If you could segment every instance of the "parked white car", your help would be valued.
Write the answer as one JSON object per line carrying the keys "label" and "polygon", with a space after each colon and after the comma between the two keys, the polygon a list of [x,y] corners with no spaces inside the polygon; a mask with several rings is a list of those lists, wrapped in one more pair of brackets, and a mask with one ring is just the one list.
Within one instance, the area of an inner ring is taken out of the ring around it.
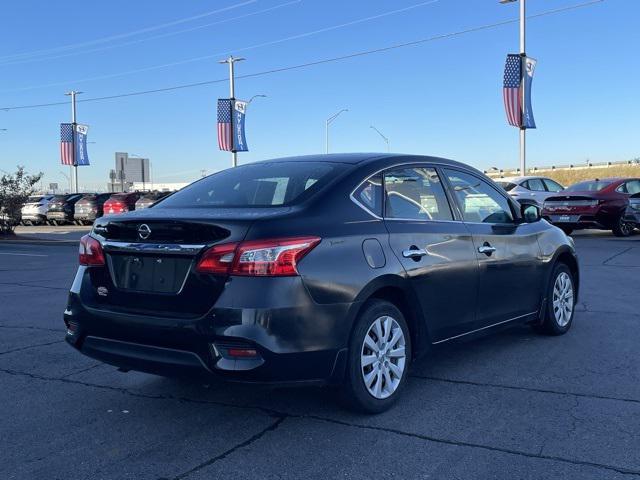
{"label": "parked white car", "polygon": [[27,224],[37,224],[46,222],[46,216],[49,202],[53,197],[53,195],[34,195],[29,197],[27,201],[21,210],[22,223]]}
{"label": "parked white car", "polygon": [[545,177],[531,176],[521,176],[519,177],[510,177],[495,179],[496,183],[502,187],[515,199],[519,201],[524,199],[533,200],[537,205],[541,207],[547,197],[553,196],[566,188],[554,180]]}

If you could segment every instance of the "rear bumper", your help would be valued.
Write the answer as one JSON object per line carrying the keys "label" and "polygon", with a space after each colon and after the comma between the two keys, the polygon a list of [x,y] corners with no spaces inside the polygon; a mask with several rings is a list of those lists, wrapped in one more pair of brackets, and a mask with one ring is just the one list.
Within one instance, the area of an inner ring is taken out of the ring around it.
{"label": "rear bumper", "polygon": [[[346,347],[357,304],[314,304],[299,279],[299,295],[286,296],[288,304],[280,303],[269,309],[252,304],[257,298],[268,299],[274,292],[265,291],[264,284],[254,284],[251,292],[247,290],[252,279],[246,278],[235,282],[241,296],[234,296],[233,292],[225,291],[210,311],[202,317],[190,319],[142,315],[96,309],[83,304],[79,292],[71,291],[64,319],[68,329],[66,341],[85,355],[121,368],[168,376],[181,376],[200,377],[215,376],[235,381],[255,383],[296,383],[301,382],[338,383],[342,380],[346,363]],[[255,350],[256,356],[245,358],[231,357],[228,349],[237,347]],[[235,305],[241,299],[245,301],[245,308]]]}
{"label": "rear bumper", "polygon": [[[554,225],[560,227],[565,227],[573,229],[607,229],[611,228],[608,221],[602,217],[591,214],[573,214],[569,215],[553,214],[548,214],[543,212],[543,218]],[[569,217],[568,219],[561,217]]]}
{"label": "rear bumper", "polygon": [[31,221],[40,222],[45,221],[47,217],[46,216],[45,214],[37,213],[23,213],[22,212],[21,217],[23,221]]}
{"label": "rear bumper", "polygon": [[52,220],[69,222],[73,220],[73,218],[68,215],[64,212],[48,212],[46,216],[47,220]]}
{"label": "rear bumper", "polygon": [[97,214],[95,213],[75,213],[74,215],[74,219],[76,220],[89,221],[93,221],[97,218]]}

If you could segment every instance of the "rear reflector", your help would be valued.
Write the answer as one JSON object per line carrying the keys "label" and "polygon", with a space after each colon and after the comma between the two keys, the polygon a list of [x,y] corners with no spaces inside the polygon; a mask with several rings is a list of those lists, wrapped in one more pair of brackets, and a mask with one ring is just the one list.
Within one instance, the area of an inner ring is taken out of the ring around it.
{"label": "rear reflector", "polygon": [[256,357],[258,352],[254,349],[232,348],[231,348],[227,350],[227,352],[228,356],[232,357],[243,358],[247,358]]}
{"label": "rear reflector", "polygon": [[85,235],[80,239],[79,252],[79,261],[80,265],[91,266],[105,266],[105,261],[104,254],[100,242],[89,235]]}
{"label": "rear reflector", "polygon": [[241,242],[240,244],[232,243],[215,246],[205,252],[196,268],[201,273],[238,275],[243,276],[298,276],[297,263],[322,240],[317,237],[297,237],[289,238]]}

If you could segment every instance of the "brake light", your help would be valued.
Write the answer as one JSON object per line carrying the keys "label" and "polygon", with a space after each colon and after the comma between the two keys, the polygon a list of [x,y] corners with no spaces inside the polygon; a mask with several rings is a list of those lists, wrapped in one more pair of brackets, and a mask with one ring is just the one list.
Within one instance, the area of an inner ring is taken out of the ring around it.
{"label": "brake light", "polygon": [[104,254],[100,242],[89,235],[85,235],[80,239],[79,252],[79,261],[80,265],[89,266],[105,266],[105,261]]}
{"label": "brake light", "polygon": [[107,210],[114,213],[122,213],[126,211],[128,211],[126,204],[122,202],[118,201],[112,201],[107,204]]}
{"label": "brake light", "polygon": [[225,275],[229,273],[234,259],[237,243],[228,243],[230,244],[217,245],[207,250],[202,257],[197,266],[196,270],[201,273],[216,274],[223,274]]}
{"label": "brake light", "polygon": [[322,240],[317,237],[298,237],[268,240],[249,241],[238,244],[233,243],[215,246],[205,252],[197,267],[198,271],[203,273],[226,274],[245,276],[298,276],[297,263],[307,254]]}

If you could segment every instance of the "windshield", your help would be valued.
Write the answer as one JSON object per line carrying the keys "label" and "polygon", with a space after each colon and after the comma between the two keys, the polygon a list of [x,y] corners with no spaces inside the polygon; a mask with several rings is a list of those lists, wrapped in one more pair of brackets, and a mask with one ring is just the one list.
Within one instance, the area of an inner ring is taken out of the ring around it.
{"label": "windshield", "polygon": [[517,186],[517,184],[511,182],[503,181],[497,181],[496,183],[503,188],[507,192],[511,190]]}
{"label": "windshield", "polygon": [[261,162],[224,170],[192,184],[175,193],[158,203],[154,208],[177,207],[195,207],[199,206],[218,207],[259,207],[287,205],[296,202],[318,190],[334,176],[339,164],[316,162]]}
{"label": "windshield", "polygon": [[565,191],[600,191],[608,186],[613,182],[609,181],[605,181],[596,180],[592,181],[587,181],[578,183],[566,188]]}

